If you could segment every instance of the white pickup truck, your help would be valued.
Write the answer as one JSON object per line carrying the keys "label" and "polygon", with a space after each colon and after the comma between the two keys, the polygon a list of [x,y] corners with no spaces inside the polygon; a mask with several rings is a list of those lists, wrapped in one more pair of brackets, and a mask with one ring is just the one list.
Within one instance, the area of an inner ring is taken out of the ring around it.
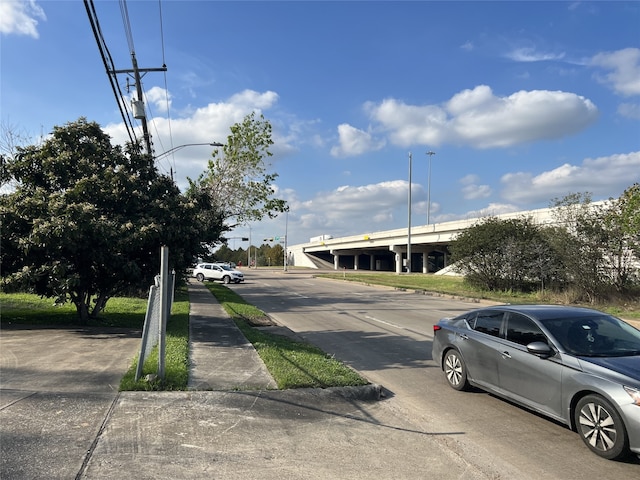
{"label": "white pickup truck", "polygon": [[194,277],[199,281],[210,280],[216,280],[221,281],[226,284],[232,283],[239,283],[244,281],[244,274],[223,264],[213,263],[200,263],[194,269],[192,275]]}

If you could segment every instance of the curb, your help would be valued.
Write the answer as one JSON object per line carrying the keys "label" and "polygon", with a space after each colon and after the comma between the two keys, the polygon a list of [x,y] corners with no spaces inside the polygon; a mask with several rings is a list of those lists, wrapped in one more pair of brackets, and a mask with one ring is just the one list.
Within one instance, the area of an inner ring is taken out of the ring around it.
{"label": "curb", "polygon": [[273,390],[279,392],[287,392],[305,394],[318,397],[339,397],[346,400],[379,401],[385,397],[382,386],[375,384],[369,384],[361,386],[327,387],[328,388],[306,388],[278,390]]}

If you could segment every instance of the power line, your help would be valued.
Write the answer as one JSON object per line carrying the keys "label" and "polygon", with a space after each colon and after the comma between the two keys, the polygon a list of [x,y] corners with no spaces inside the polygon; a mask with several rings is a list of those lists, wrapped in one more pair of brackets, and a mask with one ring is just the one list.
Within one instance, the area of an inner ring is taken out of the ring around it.
{"label": "power line", "polygon": [[[129,109],[117,80],[117,74],[124,73],[134,76],[137,99],[134,103],[133,117],[140,120],[142,126],[144,143],[148,154],[153,155],[151,137],[149,133],[145,111],[145,94],[142,87],[141,72],[160,71],[165,72],[165,93],[166,91],[166,67],[165,63],[161,68],[145,69],[140,69],[137,63],[130,20],[126,0],[119,0],[120,7],[125,33],[130,51],[133,69],[127,70],[116,70],[110,53],[106,45],[97,17],[93,0],[84,0],[85,5],[98,47],[123,119],[132,144],[138,145]],[[164,40],[163,42],[163,62],[164,60]]]}
{"label": "power line", "polygon": [[[165,98],[167,115],[169,135],[170,144],[170,148],[174,148],[173,141],[172,131],[171,114],[171,106],[169,98],[169,93],[166,70],[163,75],[164,81]],[[164,39],[163,19],[162,8],[162,1],[158,0],[159,12],[161,45],[163,66],[166,68],[165,48]],[[172,156],[173,165],[171,170],[174,172],[176,171],[175,157]]]}
{"label": "power line", "polygon": [[129,51],[132,55],[135,51],[133,43],[133,37],[130,24],[127,5],[125,0],[120,0],[119,5],[120,3],[120,8],[124,26],[125,34],[129,48]]}
{"label": "power line", "polygon": [[134,128],[130,118],[123,109],[122,101],[123,95],[118,84],[114,71],[113,60],[104,39],[97,16],[93,0],[84,0],[84,3],[99,51],[101,57],[106,70],[113,93],[115,97],[129,137],[132,144],[137,144]]}

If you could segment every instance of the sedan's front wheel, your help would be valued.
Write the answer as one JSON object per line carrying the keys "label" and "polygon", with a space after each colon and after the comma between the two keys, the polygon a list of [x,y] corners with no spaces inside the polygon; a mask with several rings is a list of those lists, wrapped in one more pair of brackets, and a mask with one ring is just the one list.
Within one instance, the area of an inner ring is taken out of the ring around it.
{"label": "sedan's front wheel", "polygon": [[446,354],[444,360],[444,372],[449,385],[453,388],[460,391],[466,390],[469,386],[467,376],[466,366],[460,354],[457,350],[451,349]]}
{"label": "sedan's front wheel", "polygon": [[615,409],[607,400],[598,395],[587,395],[578,402],[574,414],[577,431],[584,442],[590,450],[600,456],[610,460],[622,458],[628,454],[628,440],[624,423]]}
{"label": "sedan's front wheel", "polygon": [[232,281],[231,280],[229,276],[224,276],[223,278],[223,282],[224,284],[228,284]]}

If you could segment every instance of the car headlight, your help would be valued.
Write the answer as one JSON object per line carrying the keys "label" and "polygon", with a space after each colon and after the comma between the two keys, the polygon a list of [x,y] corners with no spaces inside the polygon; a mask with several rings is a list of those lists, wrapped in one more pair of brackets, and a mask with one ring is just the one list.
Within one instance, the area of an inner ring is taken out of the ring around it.
{"label": "car headlight", "polygon": [[629,395],[632,399],[633,404],[640,406],[640,390],[638,389],[626,386],[623,386],[624,389]]}

